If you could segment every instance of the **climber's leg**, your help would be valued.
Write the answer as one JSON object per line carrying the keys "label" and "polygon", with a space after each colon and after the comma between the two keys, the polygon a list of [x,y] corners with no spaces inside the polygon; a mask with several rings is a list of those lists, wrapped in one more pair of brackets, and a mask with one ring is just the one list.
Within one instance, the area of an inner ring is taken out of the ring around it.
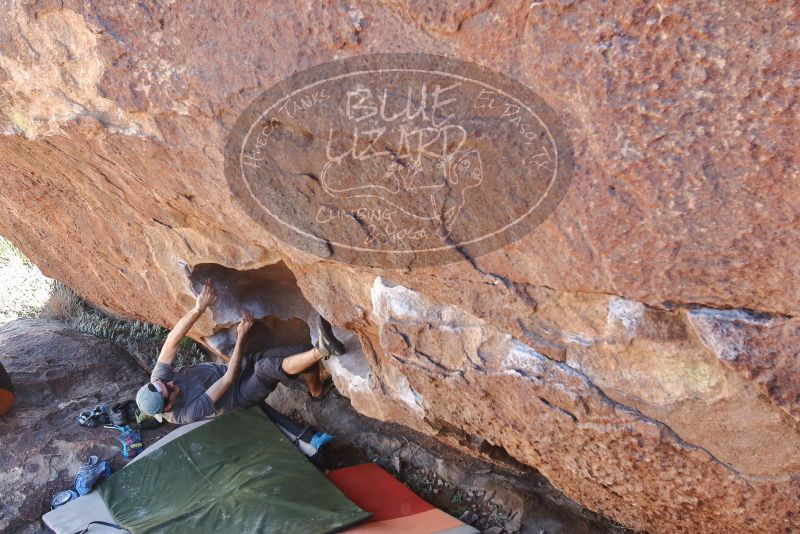
{"label": "climber's leg", "polygon": [[302,378],[309,390],[310,395],[315,398],[319,397],[323,391],[323,384],[321,380],[319,363],[318,363],[301,374]]}
{"label": "climber's leg", "polygon": [[[237,386],[237,403],[241,406],[249,406],[261,402],[272,392],[279,382],[287,383],[314,364],[320,357],[314,358],[318,351],[309,345],[296,345],[298,346],[278,347],[246,355],[248,365],[244,365]],[[288,371],[283,364],[289,359]],[[311,361],[302,367],[302,363]]]}
{"label": "climber's leg", "polygon": [[323,354],[316,348],[311,348],[311,349],[289,356],[283,359],[280,367],[282,371],[288,375],[297,375],[309,371],[311,367],[317,364],[319,360],[323,358]]}

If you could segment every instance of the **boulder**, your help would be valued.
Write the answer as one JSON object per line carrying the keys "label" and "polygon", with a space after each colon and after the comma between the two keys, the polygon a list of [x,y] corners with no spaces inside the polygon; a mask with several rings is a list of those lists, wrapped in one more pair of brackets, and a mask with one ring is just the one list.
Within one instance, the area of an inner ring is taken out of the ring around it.
{"label": "boulder", "polygon": [[[673,5],[617,0],[610,2],[448,2],[391,0],[357,3],[134,3],[28,2],[13,0],[0,16],[0,170],[2,178],[0,233],[13,241],[48,275],[64,282],[94,303],[134,318],[171,326],[191,304],[200,277],[235,291],[204,316],[190,335],[224,351],[241,304],[258,308],[262,334],[305,339],[308,312],[319,311],[348,337],[349,355],[327,362],[338,386],[363,414],[408,425],[479,455],[482,447],[498,447],[538,470],[574,500],[631,528],[662,532],[790,531],[800,529],[800,452],[797,343],[800,294],[798,157],[792,141],[799,136],[795,112],[798,11],[785,2],[739,4],[691,1]],[[492,252],[445,265],[391,269],[344,263],[294,248],[277,239],[278,229],[260,224],[237,202],[226,183],[224,147],[238,115],[263,91],[295,72],[330,60],[372,52],[423,52],[453,57],[501,72],[535,91],[559,117],[572,141],[575,169],[567,195],[548,218],[523,238]]]}

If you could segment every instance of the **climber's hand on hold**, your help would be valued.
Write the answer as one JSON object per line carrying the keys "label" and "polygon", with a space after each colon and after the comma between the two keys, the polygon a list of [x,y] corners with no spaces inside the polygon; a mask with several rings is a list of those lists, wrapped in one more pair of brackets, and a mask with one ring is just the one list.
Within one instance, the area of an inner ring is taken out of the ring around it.
{"label": "climber's hand on hold", "polygon": [[242,318],[237,327],[238,338],[241,339],[245,336],[252,326],[254,322],[254,320],[250,312],[245,309],[242,309]]}
{"label": "climber's hand on hold", "polygon": [[202,313],[211,305],[216,301],[216,294],[214,289],[209,280],[206,280],[201,291],[196,299],[195,309]]}

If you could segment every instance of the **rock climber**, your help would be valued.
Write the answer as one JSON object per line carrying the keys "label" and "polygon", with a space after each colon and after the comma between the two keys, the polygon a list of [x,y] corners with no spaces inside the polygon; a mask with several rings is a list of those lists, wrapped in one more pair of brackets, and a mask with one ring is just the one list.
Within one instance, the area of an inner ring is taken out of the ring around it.
{"label": "rock climber", "polygon": [[251,406],[263,401],[278,384],[302,376],[313,398],[320,396],[323,391],[318,361],[328,356],[342,354],[345,350],[344,345],[333,335],[330,323],[320,316],[315,320],[316,338],[315,344],[280,347],[244,354],[244,340],[254,321],[248,310],[242,310],[242,318],[237,327],[237,339],[228,364],[201,363],[174,369],[173,365],[180,342],[206,309],[216,301],[215,289],[207,281],[196,299],[195,307],[179,320],[167,337],[151,375],[151,381],[138,390],[136,401],[141,411],[158,419],[180,424],[189,423],[213,416],[234,408]]}

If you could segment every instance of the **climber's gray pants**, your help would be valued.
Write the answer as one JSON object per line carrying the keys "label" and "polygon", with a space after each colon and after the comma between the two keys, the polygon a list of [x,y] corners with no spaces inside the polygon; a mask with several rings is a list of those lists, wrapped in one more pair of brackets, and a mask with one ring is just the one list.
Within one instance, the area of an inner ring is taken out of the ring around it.
{"label": "climber's gray pants", "polygon": [[271,348],[263,351],[246,354],[243,358],[241,371],[236,386],[236,401],[239,406],[244,407],[255,405],[264,400],[275,388],[279,382],[286,383],[296,377],[285,373],[282,368],[282,362],[287,357],[311,350],[311,344]]}

